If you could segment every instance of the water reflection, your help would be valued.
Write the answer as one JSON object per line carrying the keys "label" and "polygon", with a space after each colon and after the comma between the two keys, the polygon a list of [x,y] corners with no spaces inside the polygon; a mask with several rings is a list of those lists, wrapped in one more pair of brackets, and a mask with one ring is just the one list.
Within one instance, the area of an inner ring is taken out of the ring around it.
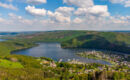
{"label": "water reflection", "polygon": [[42,57],[42,56],[50,58],[57,61],[61,59],[63,59],[63,61],[68,61],[68,59],[72,59],[70,60],[74,59],[78,59],[77,60],[89,63],[97,63],[108,64],[110,63],[100,60],[96,60],[84,58],[77,56],[76,53],[81,52],[82,52],[82,50],[74,49],[62,49],[60,45],[60,43],[40,43],[39,46],[31,48],[32,49],[22,50],[23,51],[14,52],[14,54],[19,54],[32,56],[37,57]]}
{"label": "water reflection", "polygon": [[0,39],[0,42],[7,41],[4,39]]}

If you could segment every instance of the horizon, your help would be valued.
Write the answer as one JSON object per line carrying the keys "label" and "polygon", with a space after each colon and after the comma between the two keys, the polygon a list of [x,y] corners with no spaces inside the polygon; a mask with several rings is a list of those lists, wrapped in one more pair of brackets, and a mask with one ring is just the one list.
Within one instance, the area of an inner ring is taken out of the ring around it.
{"label": "horizon", "polygon": [[130,32],[130,30],[49,30],[47,31],[0,31],[0,33],[20,33],[24,32],[22,33],[27,32],[49,32],[62,31],[90,31],[91,33],[91,31],[104,32]]}

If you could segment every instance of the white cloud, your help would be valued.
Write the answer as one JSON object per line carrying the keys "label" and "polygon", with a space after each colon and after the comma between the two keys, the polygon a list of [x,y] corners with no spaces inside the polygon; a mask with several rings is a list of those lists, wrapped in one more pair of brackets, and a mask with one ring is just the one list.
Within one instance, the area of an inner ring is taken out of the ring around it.
{"label": "white cloud", "polygon": [[75,10],[74,9],[73,7],[58,7],[60,8],[56,9],[56,11],[61,13],[66,16],[69,16],[73,13],[71,12]]}
{"label": "white cloud", "polygon": [[38,9],[33,6],[27,6],[25,9],[26,11],[32,15],[37,16],[46,16],[47,14],[48,18],[49,19],[54,22],[59,23],[57,22],[62,23],[69,23],[71,20],[70,15],[73,10],[74,12],[74,8],[70,7],[60,7],[55,10],[55,12],[48,11],[44,9]]}
{"label": "white cloud", "polygon": [[[28,19],[21,16],[16,15],[12,13],[7,14],[9,15],[8,19],[5,19],[1,17],[0,20],[0,27],[1,25],[0,30],[3,31],[37,31],[41,30],[39,31],[50,30],[130,30],[129,25],[130,27],[130,16],[121,16],[113,17],[115,16],[106,19],[104,18],[96,19],[98,18],[88,18],[84,17],[84,18],[77,17],[72,21],[70,21],[69,24],[67,24],[68,22],[61,21],[62,20],[59,20],[63,18],[54,18],[52,19],[57,19],[57,21],[60,21],[60,22],[55,22],[54,20],[42,19],[40,19],[37,17],[33,19]],[[48,16],[53,16],[53,17],[57,15],[61,15],[61,13],[55,12],[55,13],[48,11]],[[59,23],[61,22],[62,22],[63,23]],[[61,16],[63,17],[63,15]]]}
{"label": "white cloud", "polygon": [[73,22],[78,24],[83,22],[83,20],[77,17],[73,20]]}
{"label": "white cloud", "polygon": [[125,1],[124,5],[125,3],[125,7],[130,7],[130,0],[126,0],[128,1]]}
{"label": "white cloud", "polygon": [[8,0],[6,1],[13,2],[13,0],[12,0]]}
{"label": "white cloud", "polygon": [[110,0],[110,2],[115,3],[121,3],[125,1],[126,0]]}
{"label": "white cloud", "polygon": [[111,0],[109,1],[115,4],[121,4],[125,6],[126,7],[130,7],[130,0]]}
{"label": "white cloud", "polygon": [[122,24],[129,24],[130,20],[130,16],[114,16],[110,17],[110,19],[113,23]]}
{"label": "white cloud", "polygon": [[74,13],[75,15],[80,16],[89,16],[89,15],[97,17],[105,17],[110,15],[108,11],[108,7],[105,5],[97,5],[87,8],[78,8]]}
{"label": "white cloud", "polygon": [[85,16],[87,14],[87,10],[89,9],[86,8],[78,8],[74,13],[75,15],[80,16]]}
{"label": "white cloud", "polygon": [[18,16],[13,13],[9,13],[8,15],[11,19],[15,20],[13,19],[20,19],[18,20],[22,19],[22,16]]}
{"label": "white cloud", "polygon": [[54,13],[50,11],[48,11],[47,14],[50,19],[56,22],[65,23],[63,22],[68,23],[71,21],[71,20],[69,16],[65,16],[61,13],[57,12],[54,12]]}
{"label": "white cloud", "polygon": [[[16,21],[17,23],[18,24],[24,24],[29,25],[33,23],[33,21],[26,19],[25,20],[22,16],[18,16],[12,13],[9,13],[8,15],[10,19],[11,20],[13,20],[9,22],[12,22],[13,25]],[[7,21],[8,21],[8,20],[7,19]]]}
{"label": "white cloud", "polygon": [[90,8],[88,8],[88,13],[89,13],[95,16],[109,16],[108,7],[103,5],[96,5]]}
{"label": "white cloud", "polygon": [[69,5],[73,5],[79,7],[85,7],[83,8],[89,7],[94,5],[93,0],[63,0],[63,3],[65,3]]}
{"label": "white cloud", "polygon": [[28,6],[24,8],[26,9],[25,10],[32,15],[37,16],[45,16],[47,11],[43,8],[44,9],[35,8],[35,6]]}
{"label": "white cloud", "polygon": [[36,5],[34,4],[40,4],[47,3],[47,0],[27,0],[27,4],[28,3]]}
{"label": "white cloud", "polygon": [[1,12],[0,15],[1,16],[2,16]]}
{"label": "white cloud", "polygon": [[14,10],[18,10],[19,9],[11,4],[9,4],[1,3],[0,1],[0,7],[1,7]]}
{"label": "white cloud", "polygon": [[130,16],[126,16],[126,19],[130,21]]}
{"label": "white cloud", "polygon": [[4,19],[0,17],[0,22],[6,21]]}

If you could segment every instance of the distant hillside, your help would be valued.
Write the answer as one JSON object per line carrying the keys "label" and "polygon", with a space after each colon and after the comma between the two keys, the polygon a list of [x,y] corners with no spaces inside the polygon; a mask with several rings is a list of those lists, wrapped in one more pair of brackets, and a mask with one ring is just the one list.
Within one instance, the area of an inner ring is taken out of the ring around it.
{"label": "distant hillside", "polygon": [[70,40],[66,41],[63,42],[62,45],[63,48],[84,48],[95,49],[99,49],[108,50],[117,51],[121,52],[130,53],[130,47],[128,47],[130,44],[130,38],[129,34],[122,33],[110,32],[86,32],[86,34],[81,36],[76,37]]}
{"label": "distant hillside", "polygon": [[0,32],[0,35],[17,35],[19,33],[15,32]]}
{"label": "distant hillside", "polygon": [[130,53],[130,47],[128,47],[130,44],[130,33],[116,32],[105,32],[89,31],[50,31],[48,32],[39,32],[32,34],[21,34],[15,37],[11,38],[11,39],[20,41],[29,42],[60,42],[63,48],[80,48],[101,49],[117,51],[121,52]]}
{"label": "distant hillside", "polygon": [[130,33],[130,30],[126,31],[111,31],[114,32],[121,32],[126,33]]}
{"label": "distant hillside", "polygon": [[17,36],[12,38],[11,36],[11,39],[16,40],[24,41],[39,42],[61,42],[69,40],[75,37],[76,37],[86,34],[86,31],[50,31],[46,32],[39,32],[32,34],[21,34]]}

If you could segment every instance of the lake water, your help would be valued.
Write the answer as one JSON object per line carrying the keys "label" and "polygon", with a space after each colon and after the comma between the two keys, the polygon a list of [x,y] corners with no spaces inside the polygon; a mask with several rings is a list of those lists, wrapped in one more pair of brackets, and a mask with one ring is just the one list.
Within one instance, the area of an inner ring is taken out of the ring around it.
{"label": "lake water", "polygon": [[110,64],[110,63],[100,60],[89,59],[80,57],[75,54],[82,51],[81,50],[73,49],[65,49],[61,48],[60,43],[40,43],[39,46],[28,49],[15,52],[12,53],[14,54],[18,54],[31,56],[36,57],[47,57],[52,59],[56,61],[61,60],[59,59],[63,59],[63,61],[68,61],[68,59],[72,59],[70,60],[75,59],[83,62],[90,63],[97,63],[106,64]]}
{"label": "lake water", "polygon": [[7,41],[4,39],[0,39],[0,42]]}

